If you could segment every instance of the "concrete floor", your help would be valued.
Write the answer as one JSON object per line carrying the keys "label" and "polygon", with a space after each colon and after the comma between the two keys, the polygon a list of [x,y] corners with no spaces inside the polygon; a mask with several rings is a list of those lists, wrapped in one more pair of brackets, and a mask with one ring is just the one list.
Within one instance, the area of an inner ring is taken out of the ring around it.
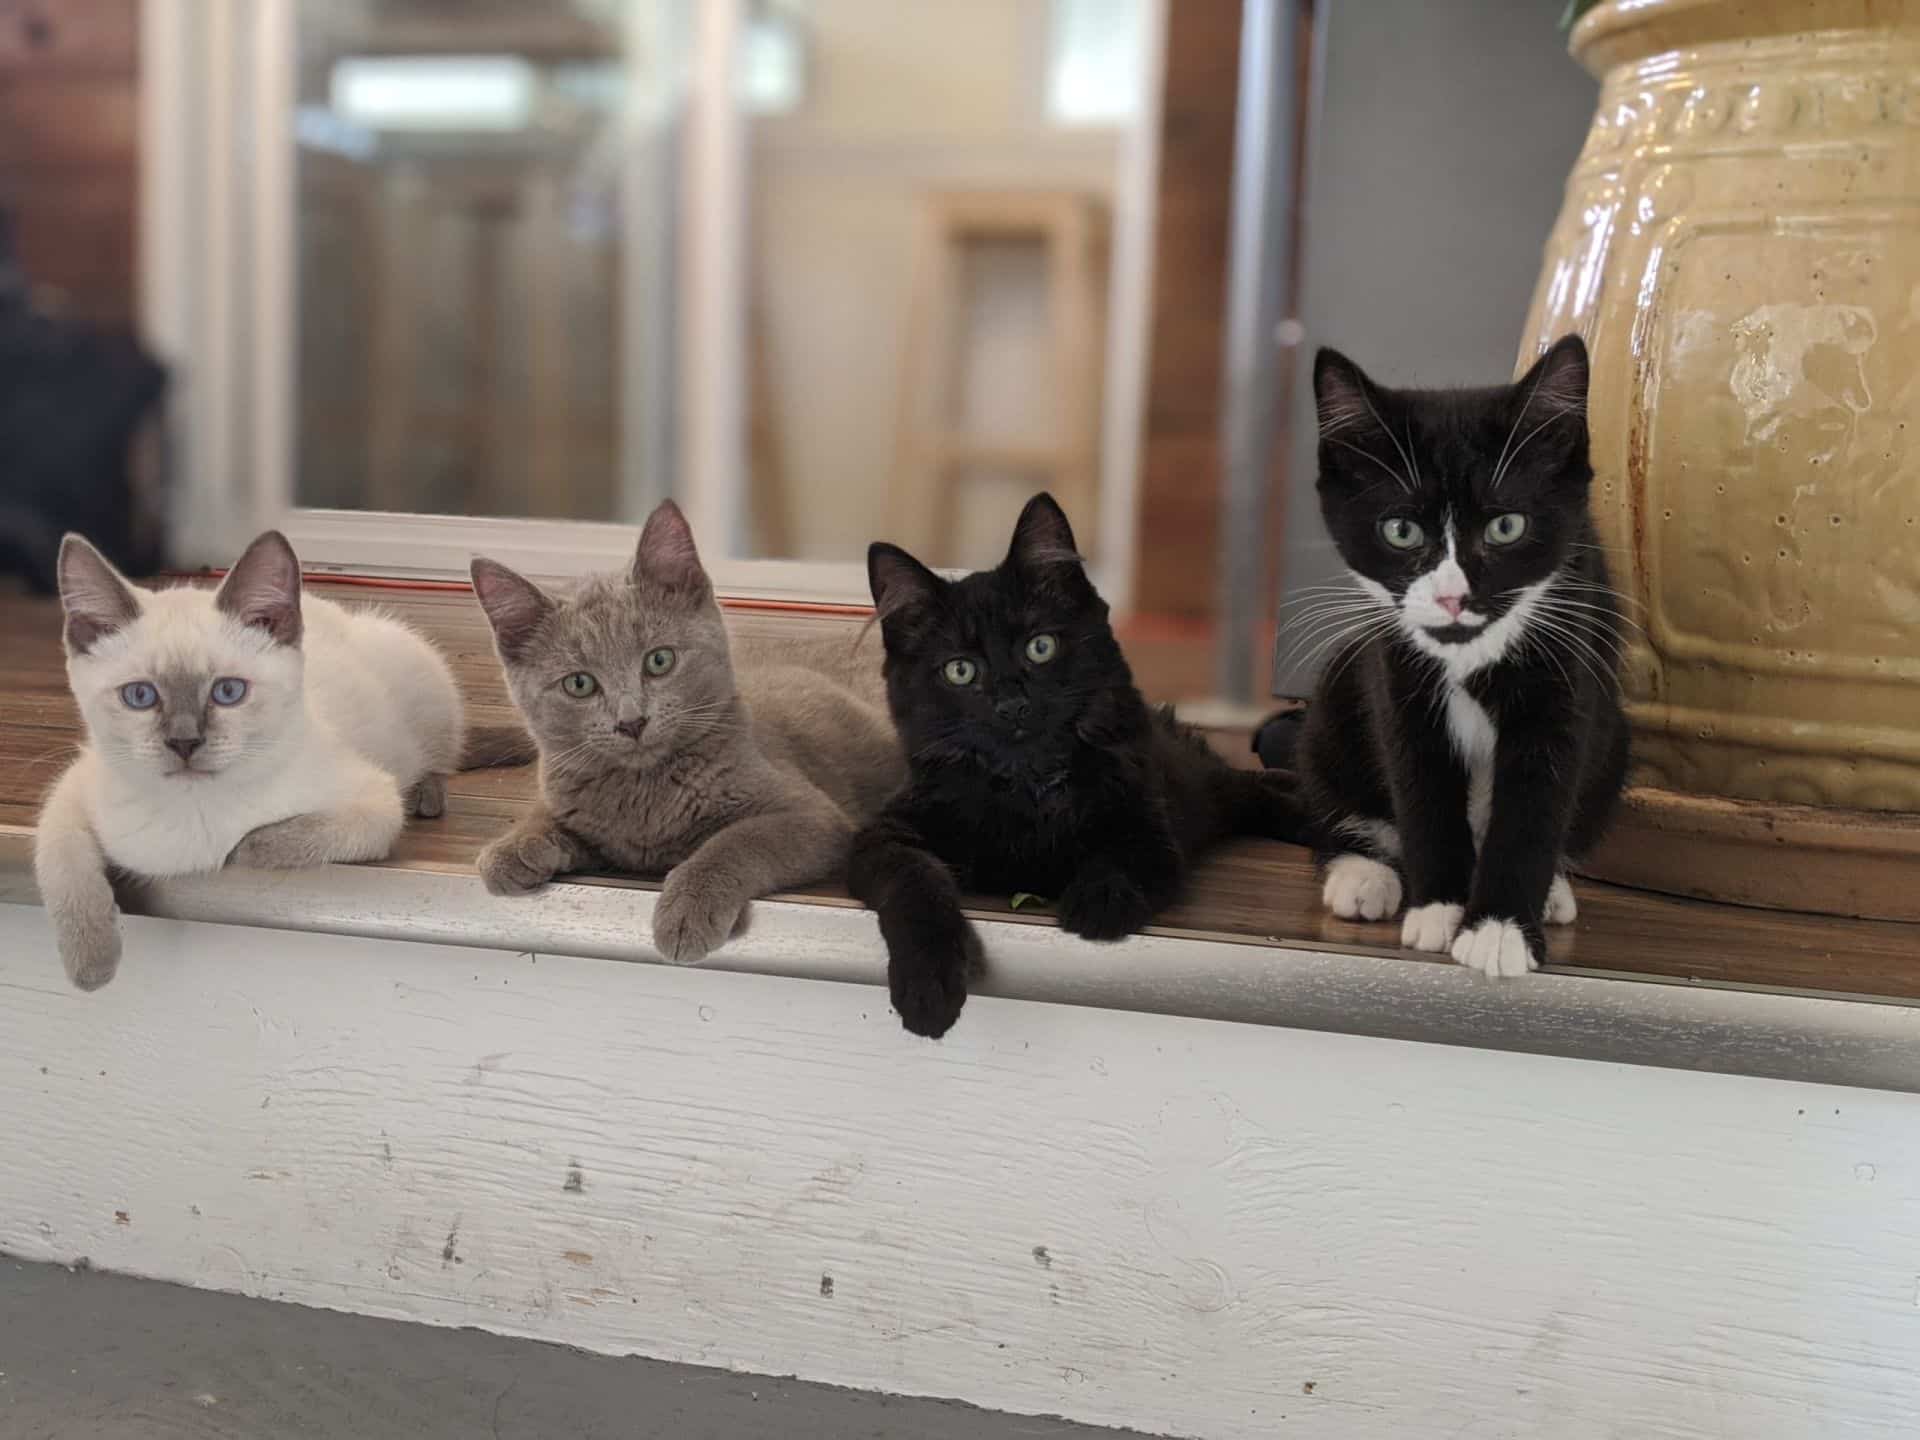
{"label": "concrete floor", "polygon": [[380,1320],[0,1258],[0,1435],[7,1440],[226,1440],[339,1437],[361,1440],[464,1440],[468,1437],[652,1440],[1069,1440],[1122,1434],[1063,1421],[1003,1415],[948,1401],[909,1399],[646,1360],[601,1357],[536,1342]]}

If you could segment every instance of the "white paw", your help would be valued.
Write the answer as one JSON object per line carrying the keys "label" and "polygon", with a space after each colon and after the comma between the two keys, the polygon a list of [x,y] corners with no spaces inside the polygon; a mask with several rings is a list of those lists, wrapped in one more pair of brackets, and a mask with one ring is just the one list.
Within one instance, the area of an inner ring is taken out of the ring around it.
{"label": "white paw", "polygon": [[1396,869],[1382,862],[1356,854],[1341,854],[1327,864],[1323,888],[1323,905],[1339,918],[1375,921],[1387,918],[1398,911],[1402,896],[1402,884]]}
{"label": "white paw", "polygon": [[1516,922],[1489,917],[1462,931],[1454,940],[1451,953],[1457,963],[1488,976],[1504,977],[1521,975],[1538,968],[1538,962],[1520,925]]}
{"label": "white paw", "polygon": [[1447,953],[1457,933],[1464,914],[1464,906],[1445,902],[1434,902],[1410,909],[1403,921],[1401,943],[1404,948],[1438,954]]}
{"label": "white paw", "polygon": [[1549,890],[1544,911],[1544,923],[1551,925],[1572,925],[1577,917],[1578,909],[1575,897],[1569,882],[1564,874],[1556,873]]}

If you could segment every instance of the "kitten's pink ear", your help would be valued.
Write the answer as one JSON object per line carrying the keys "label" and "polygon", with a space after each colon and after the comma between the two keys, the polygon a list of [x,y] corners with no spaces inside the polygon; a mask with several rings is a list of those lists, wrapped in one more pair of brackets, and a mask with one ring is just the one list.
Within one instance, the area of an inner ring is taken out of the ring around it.
{"label": "kitten's pink ear", "polygon": [[482,557],[471,561],[470,573],[475,592],[493,630],[497,647],[503,659],[514,662],[526,654],[554,607],[553,601],[537,586],[506,566]]}
{"label": "kitten's pink ear", "polygon": [[1569,334],[1554,343],[1514,385],[1515,392],[1520,396],[1528,414],[1544,419],[1554,415],[1586,415],[1590,373],[1588,353],[1583,340],[1576,334]]}
{"label": "kitten's pink ear", "polygon": [[633,581],[671,590],[703,594],[710,592],[710,582],[700,560],[689,524],[677,504],[669,498],[658,505],[645,522],[636,550],[632,571]]}
{"label": "kitten's pink ear", "polygon": [[1031,569],[1064,564],[1078,565],[1082,563],[1069,522],[1064,512],[1048,493],[1042,491],[1028,501],[1017,521],[1007,557],[1009,562],[1022,569]]}
{"label": "kitten's pink ear", "polygon": [[285,536],[271,529],[254,540],[229,572],[215,596],[216,607],[247,626],[265,629],[278,644],[297,647],[302,639],[301,574],[298,560]]}
{"label": "kitten's pink ear", "polygon": [[869,583],[878,618],[883,621],[899,613],[924,607],[932,602],[945,590],[947,582],[900,547],[884,542],[875,542],[869,546],[868,559]]}
{"label": "kitten's pink ear", "polygon": [[1320,434],[1323,439],[1357,428],[1379,428],[1380,424],[1370,394],[1372,384],[1360,367],[1343,354],[1330,348],[1323,347],[1316,353],[1313,376]]}
{"label": "kitten's pink ear", "polygon": [[139,613],[139,604],[130,586],[95,548],[77,533],[68,533],[63,540],[57,563],[58,584],[65,617],[64,639],[70,654],[84,654],[101,640],[131,622]]}

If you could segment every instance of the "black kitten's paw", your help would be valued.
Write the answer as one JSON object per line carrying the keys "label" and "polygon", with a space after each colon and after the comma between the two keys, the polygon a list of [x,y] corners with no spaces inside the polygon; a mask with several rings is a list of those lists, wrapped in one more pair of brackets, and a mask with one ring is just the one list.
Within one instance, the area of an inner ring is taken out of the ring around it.
{"label": "black kitten's paw", "polygon": [[1132,877],[1115,868],[1100,866],[1083,870],[1067,888],[1058,904],[1061,927],[1090,941],[1116,941],[1139,930],[1152,918],[1154,906]]}
{"label": "black kitten's paw", "polygon": [[908,1032],[934,1039],[942,1037],[957,1020],[967,998],[967,980],[984,969],[982,949],[971,927],[962,918],[956,928],[902,938],[899,944],[889,935],[889,989],[893,1005]]}

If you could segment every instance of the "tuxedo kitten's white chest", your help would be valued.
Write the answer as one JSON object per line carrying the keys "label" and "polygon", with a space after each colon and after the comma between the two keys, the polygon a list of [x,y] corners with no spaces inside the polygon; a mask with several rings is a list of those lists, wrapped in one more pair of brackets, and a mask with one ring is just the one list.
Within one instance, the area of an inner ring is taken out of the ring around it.
{"label": "tuxedo kitten's white chest", "polygon": [[1468,819],[1476,850],[1483,844],[1491,809],[1494,761],[1498,737],[1497,727],[1485,707],[1461,686],[1449,684],[1446,705],[1446,718],[1449,735],[1468,776]]}

